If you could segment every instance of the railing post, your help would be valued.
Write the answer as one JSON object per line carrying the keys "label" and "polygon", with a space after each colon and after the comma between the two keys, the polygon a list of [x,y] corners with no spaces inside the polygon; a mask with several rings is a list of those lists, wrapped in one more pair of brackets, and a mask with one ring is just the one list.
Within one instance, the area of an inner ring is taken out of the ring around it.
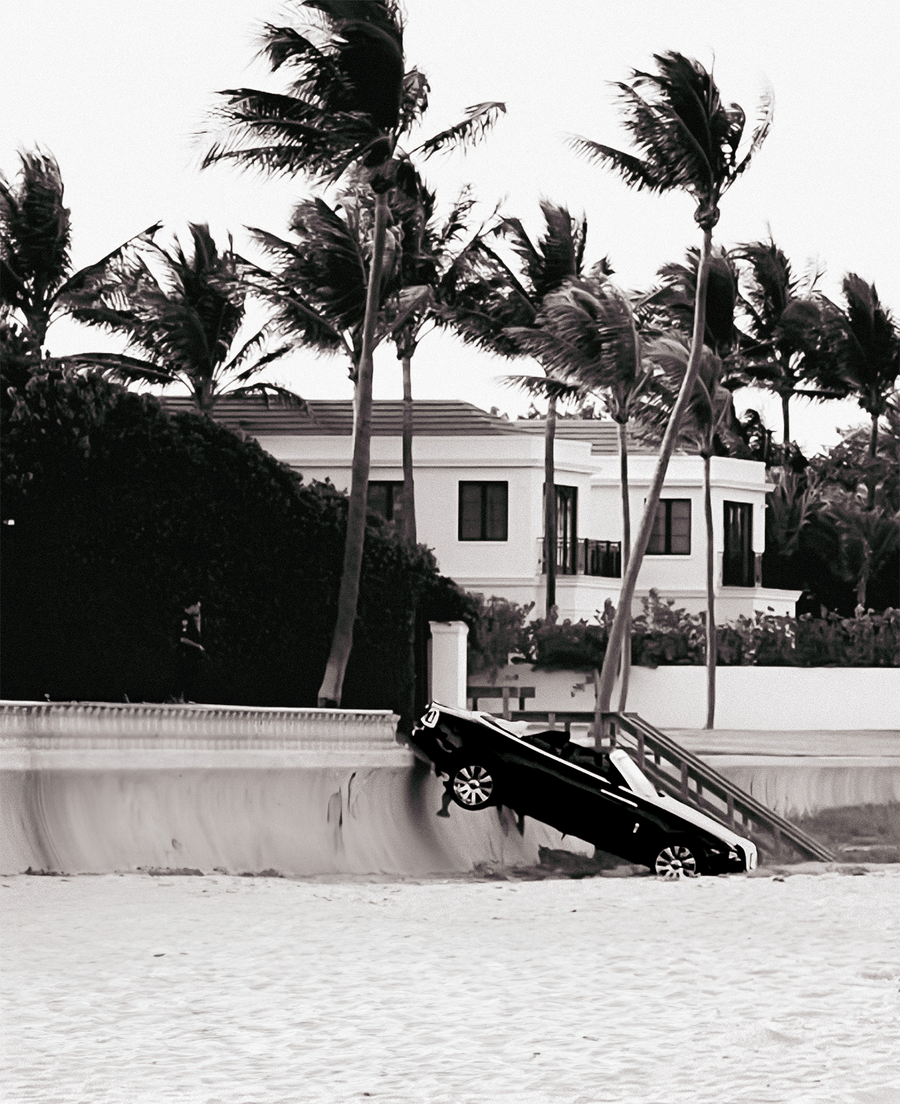
{"label": "railing post", "polygon": [[726,794],[726,805],[728,824],[731,829],[734,829],[734,801],[733,796],[730,792]]}
{"label": "railing post", "polygon": [[687,800],[689,797],[689,779],[687,762],[682,760],[681,765],[681,790],[683,797]]}

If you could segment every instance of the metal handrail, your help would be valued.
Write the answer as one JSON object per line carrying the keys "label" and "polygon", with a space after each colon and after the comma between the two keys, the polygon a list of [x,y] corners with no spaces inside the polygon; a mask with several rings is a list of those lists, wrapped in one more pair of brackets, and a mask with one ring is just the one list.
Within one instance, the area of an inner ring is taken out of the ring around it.
{"label": "metal handrail", "polygon": [[[826,848],[789,821],[764,805],[697,756],[634,713],[623,714],[612,712],[604,715],[612,746],[620,746],[635,751],[639,767],[658,788],[715,819],[729,828],[747,835],[764,850],[779,853],[787,843],[802,856],[819,861],[834,862],[834,855]],[[585,712],[557,712],[518,711],[514,715],[516,720],[546,721],[553,727],[561,723],[568,733],[573,723],[593,725],[594,714]],[[663,761],[671,766],[672,772],[665,769]]]}

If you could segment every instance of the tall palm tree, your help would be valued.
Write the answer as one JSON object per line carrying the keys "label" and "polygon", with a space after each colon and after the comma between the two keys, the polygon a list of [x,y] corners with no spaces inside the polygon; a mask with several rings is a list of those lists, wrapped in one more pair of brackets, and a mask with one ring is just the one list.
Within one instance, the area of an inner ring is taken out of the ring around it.
{"label": "tall palm tree", "polygon": [[232,243],[220,250],[205,224],[189,224],[190,248],[177,240],[170,251],[155,242],[148,244],[130,260],[115,265],[117,279],[101,305],[81,310],[82,320],[124,335],[132,355],[95,353],[76,356],[75,361],[103,368],[109,377],[125,383],[134,382],[167,386],[179,384],[187,388],[199,413],[209,415],[217,401],[224,396],[240,397],[256,394],[276,395],[291,402],[303,402],[291,391],[271,382],[248,382],[292,348],[286,344],[265,353],[270,327],[264,326],[248,336],[244,330],[251,289],[242,276],[247,264],[233,250]]}
{"label": "tall palm tree", "polygon": [[[650,537],[668,463],[677,439],[680,423],[692,395],[702,359],[706,298],[713,229],[719,219],[719,203],[724,193],[747,168],[769,131],[772,113],[771,95],[763,98],[759,118],[745,146],[746,115],[737,104],[724,105],[712,75],[698,62],[673,51],[655,56],[657,72],[633,71],[629,81],[618,83],[626,123],[639,153],[629,153],[582,138],[573,139],[575,148],[590,158],[617,170],[630,185],[653,192],[684,190],[695,200],[695,219],[703,234],[697,277],[697,290],[689,361],[682,385],[660,447],[660,454],[631,558],[623,576],[621,593],[598,685],[598,714],[608,711],[639,569]],[[601,726],[595,724],[595,740],[602,741]]]}
{"label": "tall palm tree", "polygon": [[[874,284],[868,283],[853,272],[845,276],[842,285],[845,308],[832,306],[826,325],[825,350],[817,371],[818,382],[826,388],[855,396],[860,406],[872,417],[872,427],[869,442],[869,460],[874,463],[878,449],[879,419],[887,412],[891,398],[896,394],[900,369],[900,328],[888,309],[881,304]],[[869,476],[867,501],[870,509],[875,503],[875,479]]]}
{"label": "tall palm tree", "polygon": [[67,315],[78,317],[81,309],[95,305],[109,284],[111,267],[135,244],[151,240],[160,224],[149,227],[93,264],[73,272],[71,261],[71,212],[64,204],[64,188],[59,165],[51,153],[35,150],[21,152],[18,182],[14,184],[0,174],[0,322],[16,320],[23,341],[34,359],[44,352],[48,328],[55,320]]}
{"label": "tall palm tree", "polygon": [[[693,391],[679,430],[679,445],[703,458],[704,488],[704,512],[706,532],[706,613],[705,626],[707,673],[707,711],[705,728],[713,729],[715,716],[717,640],[715,610],[715,550],[711,493],[711,457],[722,450],[725,440],[733,436],[729,425],[735,418],[731,393],[723,385],[724,367],[722,359],[705,346]],[[690,358],[690,348],[680,334],[673,333],[653,340],[648,349],[648,359],[661,368],[660,396],[645,404],[640,414],[641,424],[658,440],[663,431]]]}
{"label": "tall palm tree", "polygon": [[[522,347],[540,360],[549,375],[544,379],[526,377],[534,391],[546,390],[548,384],[559,392],[583,401],[592,396],[600,396],[609,414],[617,424],[623,528],[622,565],[626,569],[631,553],[631,521],[628,461],[628,425],[651,391],[656,369],[645,356],[646,337],[639,316],[650,297],[635,298],[622,291],[611,280],[603,262],[584,277],[568,279],[561,289],[547,296],[533,330],[516,332]],[[630,666],[630,620],[623,645],[620,711],[626,706]]]}
{"label": "tall palm tree", "polygon": [[745,318],[745,332],[741,344],[743,370],[752,382],[761,384],[779,397],[782,413],[782,439],[785,450],[791,442],[790,403],[792,396],[803,396],[820,400],[829,397],[829,393],[807,386],[814,372],[814,356],[823,320],[822,304],[814,293],[818,273],[804,279],[795,276],[790,262],[783,250],[771,239],[738,245],[731,254],[742,265],[744,288],[740,301]]}
{"label": "tall palm tree", "polygon": [[[477,235],[448,276],[443,316],[464,340],[501,356],[516,357],[527,353],[522,340],[527,331],[539,329],[537,318],[546,297],[582,271],[587,231],[586,219],[574,219],[566,208],[543,199],[540,204],[544,225],[540,237],[534,243],[519,218],[503,217],[488,233]],[[558,399],[570,392],[551,383],[544,390],[548,405],[545,427],[544,536],[547,584],[545,606],[548,617],[556,603],[557,519],[555,484],[555,431]],[[519,262],[514,268],[491,243],[498,236],[505,238]]]}
{"label": "tall palm tree", "polygon": [[403,321],[394,327],[391,337],[402,366],[403,408],[402,443],[403,491],[402,528],[408,543],[415,544],[417,537],[414,480],[413,443],[412,359],[425,333],[435,324],[447,274],[459,250],[457,244],[466,227],[467,217],[475,201],[467,189],[463,190],[444,219],[438,220],[435,214],[435,194],[422,186],[415,202],[403,201],[396,217],[400,231],[399,284],[400,289],[428,289],[428,295],[416,295],[415,304],[403,314]]}
{"label": "tall palm tree", "polygon": [[[204,167],[222,161],[279,174],[310,174],[333,182],[353,167],[363,170],[374,196],[374,217],[358,375],[355,386],[354,441],[346,542],[334,637],[318,697],[320,706],[339,706],[353,638],[362,561],[370,459],[373,352],[389,213],[388,192],[402,180],[403,160],[396,157],[398,140],[419,122],[428,105],[428,81],[416,70],[404,71],[403,28],[397,0],[304,0],[295,6],[304,23],[303,27],[265,25],[262,51],[274,71],[289,70],[294,78],[284,94],[244,88],[225,91],[220,115],[226,135],[207,151]],[[425,155],[483,134],[504,107],[498,104],[479,104],[469,109],[466,120],[431,138],[418,149]]]}

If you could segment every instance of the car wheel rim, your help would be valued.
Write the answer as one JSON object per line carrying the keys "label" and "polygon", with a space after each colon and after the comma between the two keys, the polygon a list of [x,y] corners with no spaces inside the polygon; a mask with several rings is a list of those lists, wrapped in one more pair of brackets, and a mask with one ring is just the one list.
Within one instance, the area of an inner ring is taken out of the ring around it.
{"label": "car wheel rim", "polygon": [[493,780],[490,774],[484,767],[477,765],[462,767],[455,775],[453,785],[454,793],[463,805],[474,807],[485,803],[490,800],[493,789]]}
{"label": "car wheel rim", "polygon": [[697,861],[692,851],[684,845],[670,845],[661,850],[655,859],[655,873],[668,879],[673,879],[685,877],[693,877],[697,875]]}

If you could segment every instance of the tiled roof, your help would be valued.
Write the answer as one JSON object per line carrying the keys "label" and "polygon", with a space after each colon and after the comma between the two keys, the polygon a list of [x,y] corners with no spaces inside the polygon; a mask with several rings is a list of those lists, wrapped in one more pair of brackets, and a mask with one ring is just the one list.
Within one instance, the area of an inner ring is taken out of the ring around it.
{"label": "tiled roof", "polygon": [[[348,436],[352,435],[353,413],[351,400],[309,400],[308,411],[270,399],[268,406],[263,398],[233,399],[224,398],[214,408],[214,420],[232,429],[239,429],[255,437],[278,436]],[[489,413],[474,405],[456,400],[416,400],[414,404],[413,431],[416,436],[492,436],[524,433],[543,436],[545,429],[544,419],[525,419],[511,420]],[[615,455],[618,448],[617,425],[610,420],[562,418],[557,421],[556,436],[562,440],[590,441],[592,454]],[[372,411],[372,431],[374,436],[400,436],[402,432],[402,400],[374,400]],[[160,402],[172,413],[190,411],[194,406],[189,398],[163,397]],[[637,453],[653,451],[629,435],[629,449]]]}
{"label": "tiled roof", "polygon": [[[560,439],[590,441],[592,454],[616,454],[618,450],[618,428],[616,423],[610,419],[559,418],[556,424],[556,437]],[[543,435],[545,430],[545,420],[540,419],[517,420],[514,425],[524,432]],[[655,452],[653,448],[640,441],[629,431],[627,436],[628,450],[636,453]]]}
{"label": "tiled roof", "polygon": [[[309,400],[308,411],[271,400],[268,407],[263,399],[226,399],[219,400],[214,409],[214,419],[229,428],[242,430],[254,436],[348,436],[352,434],[353,416],[352,403],[348,400]],[[519,424],[486,412],[471,404],[453,400],[417,400],[414,405],[414,434],[418,436],[491,436],[516,433]],[[400,436],[402,431],[402,400],[375,400],[372,411],[372,433],[377,436]],[[194,408],[190,399],[165,397],[161,401],[170,413],[190,411]]]}

